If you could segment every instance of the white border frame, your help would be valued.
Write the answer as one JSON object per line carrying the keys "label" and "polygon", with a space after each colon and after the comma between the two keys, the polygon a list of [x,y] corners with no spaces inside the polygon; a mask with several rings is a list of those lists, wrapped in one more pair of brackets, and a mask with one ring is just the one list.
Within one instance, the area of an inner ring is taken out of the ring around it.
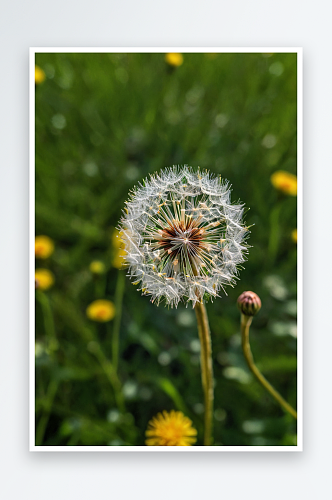
{"label": "white border frame", "polygon": [[[231,452],[235,451],[254,452],[262,451],[267,452],[303,451],[303,52],[302,47],[138,47],[30,47],[29,74],[29,217],[30,221],[29,230],[29,392],[29,451],[48,452],[97,452],[187,452]],[[34,79],[35,59],[35,53],[57,53],[165,53],[169,52],[198,53],[297,53],[297,172],[298,184],[297,207],[297,230],[298,240],[297,273],[298,282],[297,301],[298,312],[297,319],[298,334],[297,341],[297,408],[298,412],[297,429],[297,446],[208,446],[178,447],[174,446],[166,447],[158,446],[154,447],[142,446],[35,446],[35,309],[34,298],[35,294],[34,275],[35,270],[34,249],[35,227],[35,83]]]}

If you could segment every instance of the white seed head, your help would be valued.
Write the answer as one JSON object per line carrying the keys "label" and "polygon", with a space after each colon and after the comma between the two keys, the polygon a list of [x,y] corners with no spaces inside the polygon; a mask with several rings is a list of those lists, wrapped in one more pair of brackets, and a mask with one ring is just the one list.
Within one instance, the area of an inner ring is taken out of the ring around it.
{"label": "white seed head", "polygon": [[140,284],[140,290],[158,304],[163,300],[172,307],[177,306],[180,300],[193,305],[217,296],[224,285],[234,285],[238,270],[238,265],[244,262],[247,251],[245,241],[249,229],[242,223],[243,205],[231,204],[229,182],[206,171],[194,170],[186,165],[170,167],[152,175],[133,189],[121,221],[121,227],[126,253],[126,261],[129,266],[129,272],[135,284]]}

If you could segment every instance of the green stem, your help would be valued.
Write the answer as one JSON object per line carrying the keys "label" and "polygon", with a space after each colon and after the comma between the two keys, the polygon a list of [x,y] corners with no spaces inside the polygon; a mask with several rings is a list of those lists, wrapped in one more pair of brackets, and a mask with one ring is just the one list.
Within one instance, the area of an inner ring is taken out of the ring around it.
{"label": "green stem", "polygon": [[94,276],[95,284],[95,291],[96,297],[101,298],[102,298],[105,296],[106,288],[106,274],[101,274],[103,275],[98,275]]}
{"label": "green stem", "polygon": [[122,392],[121,383],[113,366],[111,362],[107,358],[101,349],[100,345],[94,341],[89,343],[89,350],[95,355],[104,371],[106,376],[110,383],[113,389],[116,403],[120,411],[123,413],[125,412],[125,405],[123,396]]}
{"label": "green stem", "polygon": [[285,400],[273,387],[265,378],[258,369],[255,365],[250,347],[249,336],[249,329],[252,321],[252,317],[246,316],[242,314],[241,317],[241,324],[242,346],[244,356],[251,371],[264,388],[268,391],[277,402],[281,405],[283,409],[290,413],[297,420],[297,413],[292,406],[288,404]]}
{"label": "green stem", "polygon": [[44,436],[46,430],[50,415],[54,399],[57,391],[58,385],[58,381],[53,379],[49,384],[46,395],[46,400],[44,404],[44,410],[38,424],[36,432],[35,442],[36,446],[41,446],[43,442]]}
{"label": "green stem", "polygon": [[119,341],[121,321],[122,311],[122,306],[125,287],[125,275],[123,271],[119,270],[118,273],[116,288],[115,293],[115,305],[116,315],[114,319],[112,338],[112,360],[113,368],[116,373],[118,368],[119,350]]}
{"label": "green stem", "polygon": [[198,330],[201,347],[201,366],[202,382],[204,394],[204,407],[205,411],[204,416],[204,446],[210,446],[212,442],[212,430],[213,422],[212,424],[213,408],[214,395],[213,388],[213,375],[212,354],[210,330],[206,309],[204,303],[197,302],[195,309],[198,327]]}
{"label": "green stem", "polygon": [[47,295],[37,289],[36,293],[36,297],[40,304],[42,309],[45,332],[49,339],[50,340],[56,340],[56,336],[53,317],[52,310]]}
{"label": "green stem", "polygon": [[[42,291],[36,290],[36,297],[42,309],[45,333],[45,335],[48,340],[48,347],[51,352],[57,349],[58,343],[57,341],[51,305],[47,296]],[[49,383],[46,394],[43,411],[38,423],[36,431],[35,442],[36,446],[42,446],[53,403],[58,387],[58,381],[53,379]]]}
{"label": "green stem", "polygon": [[268,247],[268,257],[269,265],[272,266],[276,258],[278,252],[279,242],[279,218],[282,205],[279,201],[276,205],[271,212],[270,217],[270,231]]}

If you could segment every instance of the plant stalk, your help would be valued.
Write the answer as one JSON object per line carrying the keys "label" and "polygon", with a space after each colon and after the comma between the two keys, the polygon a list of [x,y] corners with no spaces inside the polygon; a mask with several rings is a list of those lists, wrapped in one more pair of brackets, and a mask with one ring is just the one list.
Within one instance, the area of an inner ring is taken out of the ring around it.
{"label": "plant stalk", "polygon": [[[55,351],[56,351],[58,344],[55,328],[51,304],[47,295],[38,289],[36,292],[36,299],[38,300],[42,310],[45,332],[45,336],[50,354],[54,359],[54,364],[57,365],[57,359]],[[35,434],[35,446],[43,446],[44,437],[52,409],[53,404],[59,384],[57,380],[51,377],[47,390],[42,411]]]}
{"label": "plant stalk", "polygon": [[212,432],[213,424],[212,420],[213,414],[213,403],[214,399],[213,382],[213,372],[212,357],[211,338],[208,317],[204,303],[197,302],[195,309],[198,327],[198,331],[201,347],[201,368],[202,382],[204,394],[204,446],[210,446],[212,443]]}
{"label": "plant stalk", "polygon": [[103,352],[98,342],[91,342],[88,348],[95,356],[99,362],[105,374],[113,389],[114,393],[115,400],[119,410],[123,413],[125,412],[125,405],[124,398],[122,392],[121,383],[113,366],[111,362],[107,358]]}
{"label": "plant stalk", "polygon": [[249,368],[256,378],[261,384],[272,396],[281,406],[285,410],[291,414],[297,420],[297,413],[293,407],[287,403],[283,397],[273,387],[265,378],[258,369],[254,362],[250,346],[249,337],[249,330],[252,320],[252,316],[247,316],[241,313],[241,325],[242,347],[245,358]]}
{"label": "plant stalk", "polygon": [[270,216],[270,232],[268,246],[268,257],[267,261],[270,267],[273,265],[277,256],[279,246],[280,234],[280,227],[279,222],[282,205],[279,200],[275,206],[272,210]]}
{"label": "plant stalk", "polygon": [[122,312],[122,305],[125,287],[125,273],[119,269],[118,274],[116,287],[115,294],[115,306],[116,314],[114,319],[112,339],[112,362],[114,370],[117,374],[118,365],[119,353],[119,342],[121,322]]}
{"label": "plant stalk", "polygon": [[36,299],[38,300],[42,310],[44,324],[45,334],[47,337],[49,342],[52,341],[54,342],[56,340],[56,336],[54,323],[52,309],[49,300],[47,296],[44,292],[37,290],[36,293]]}
{"label": "plant stalk", "polygon": [[52,409],[53,402],[58,388],[58,381],[53,379],[52,379],[49,384],[45,398],[43,412],[41,416],[36,430],[35,441],[35,446],[42,446],[46,429],[48,424],[49,419]]}

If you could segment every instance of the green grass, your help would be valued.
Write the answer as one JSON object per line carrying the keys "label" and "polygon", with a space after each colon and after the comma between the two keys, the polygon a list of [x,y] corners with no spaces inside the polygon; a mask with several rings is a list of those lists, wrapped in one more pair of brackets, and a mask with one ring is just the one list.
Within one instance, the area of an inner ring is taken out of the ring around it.
{"label": "green grass", "polygon": [[[199,432],[198,444],[202,443],[203,419],[197,331],[193,312],[182,305],[176,310],[153,306],[126,278],[122,305],[118,374],[125,405],[124,412],[119,409],[107,362],[112,360],[113,323],[99,324],[86,319],[85,309],[94,299],[105,298],[114,301],[119,271],[112,266],[113,250],[111,236],[118,223],[129,191],[134,184],[152,172],[173,164],[187,164],[207,168],[229,180],[232,185],[232,201],[241,200],[248,208],[245,221],[251,226],[249,257],[236,288],[227,289],[228,296],[216,300],[207,306],[211,324],[215,378],[215,443],[227,445],[293,445],[297,425],[277,405],[248,374],[239,343],[239,315],[235,301],[243,290],[253,290],[261,297],[262,307],[251,328],[252,349],[256,361],[269,380],[292,405],[296,405],[296,340],[292,334],[296,319],[290,311],[296,297],[296,246],[290,236],[296,225],[296,197],[281,196],[271,185],[270,174],[280,169],[296,174],[296,54],[184,54],[184,64],[177,68],[167,67],[162,54],[48,54],[36,54],[36,62],[46,73],[47,79],[36,87],[36,234],[46,234],[55,241],[55,252],[46,262],[38,260],[37,267],[47,267],[55,274],[55,284],[49,291],[39,293],[36,303],[36,427],[39,444],[52,446],[67,445],[143,445],[147,422],[159,411],[175,408],[186,412]],[[89,270],[89,263],[97,258],[106,264],[107,273],[96,279]],[[54,336],[45,322],[45,301],[53,317]],[[97,359],[93,348],[100,345],[104,363]],[[261,426],[242,425],[248,421],[263,421]]]}

